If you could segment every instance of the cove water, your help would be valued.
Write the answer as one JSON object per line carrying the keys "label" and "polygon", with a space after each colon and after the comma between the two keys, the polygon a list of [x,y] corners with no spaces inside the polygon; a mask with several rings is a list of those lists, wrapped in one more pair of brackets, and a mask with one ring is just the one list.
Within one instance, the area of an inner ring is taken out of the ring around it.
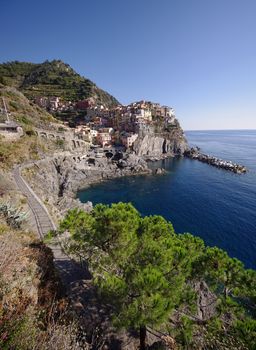
{"label": "cove water", "polygon": [[247,268],[256,268],[256,130],[239,130],[234,131],[195,131],[185,132],[190,146],[198,145],[202,152],[227,160],[231,160],[247,167],[248,173],[240,175],[202,163],[198,161],[185,158],[177,158],[151,163],[151,168],[164,167],[168,173],[164,175],[140,176],[128,177],[110,180],[79,192],[78,197],[82,202],[91,201],[95,204],[100,203],[108,204],[121,201],[130,202],[139,210],[142,215],[159,214],[171,221],[177,233],[189,232],[202,238],[210,246],[217,246],[227,251],[230,256],[239,258]]}

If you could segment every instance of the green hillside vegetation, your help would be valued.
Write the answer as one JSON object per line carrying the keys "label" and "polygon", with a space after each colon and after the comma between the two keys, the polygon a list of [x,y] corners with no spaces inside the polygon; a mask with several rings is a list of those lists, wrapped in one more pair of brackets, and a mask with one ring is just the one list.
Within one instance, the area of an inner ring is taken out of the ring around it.
{"label": "green hillside vegetation", "polygon": [[[59,122],[51,115],[26,98],[23,94],[13,87],[8,87],[0,86],[0,107],[3,108],[2,97],[4,97],[8,110],[10,113],[10,119],[21,125],[24,131],[24,135],[19,139],[10,141],[0,134],[0,158],[1,168],[7,170],[14,166],[28,160],[37,160],[46,153],[50,154],[56,151],[63,150],[65,145],[60,144],[57,140],[47,140],[36,136],[34,132],[35,128],[49,129],[51,123],[58,125]],[[5,113],[0,113],[0,122],[4,122],[6,118]]]}
{"label": "green hillside vegetation", "polygon": [[[55,123],[59,122],[52,115],[46,112],[46,111],[27,99],[22,93],[15,88],[6,86],[0,85],[0,108],[3,108],[3,103],[2,98],[4,98],[7,105],[7,109],[11,114],[10,119],[17,122],[26,130],[30,129],[34,127],[43,128],[48,128],[50,122]],[[4,113],[0,115],[0,121],[5,121],[6,117]]]}
{"label": "green hillside vegetation", "polygon": [[73,101],[82,100],[90,97],[94,97],[98,103],[104,104],[107,106],[112,106],[118,104],[118,101],[112,96],[98,87],[91,81],[81,76],[72,69],[69,65],[64,63],[60,60],[54,60],[50,62],[46,61],[40,64],[36,64],[16,61],[0,64],[0,83],[6,85],[13,86],[22,91],[29,99],[33,99],[37,96],[57,96],[66,101]]}
{"label": "green hillside vegetation", "polygon": [[[160,216],[142,217],[131,204],[119,203],[110,206],[100,204],[95,206],[90,214],[80,210],[71,210],[60,226],[60,232],[70,231],[71,236],[66,245],[71,253],[88,261],[98,292],[106,303],[112,305],[113,315],[113,325],[138,332],[140,339],[140,350],[146,349],[145,340],[148,328],[159,331],[172,341],[172,349],[256,349],[256,321],[255,317],[256,297],[256,270],[246,270],[239,260],[229,257],[227,253],[216,247],[206,247],[202,240],[189,234],[175,234],[172,224]],[[203,293],[212,297],[202,301],[196,286],[204,286]]]}

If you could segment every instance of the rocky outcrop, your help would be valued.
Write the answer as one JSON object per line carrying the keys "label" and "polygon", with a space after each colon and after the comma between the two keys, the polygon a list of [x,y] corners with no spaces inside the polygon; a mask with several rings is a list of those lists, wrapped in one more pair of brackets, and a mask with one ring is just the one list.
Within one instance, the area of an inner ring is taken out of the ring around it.
{"label": "rocky outcrop", "polygon": [[146,159],[159,159],[167,157],[172,157],[176,155],[183,155],[185,151],[188,147],[186,139],[182,130],[176,118],[172,124],[167,126],[161,121],[158,124],[154,123],[151,125],[143,128],[138,131],[139,135],[137,139],[134,144],[134,150],[138,156],[142,156]]}
{"label": "rocky outcrop", "polygon": [[85,157],[77,156],[58,156],[54,158],[34,162],[28,165],[23,169],[22,174],[35,192],[48,208],[55,219],[59,219],[68,210],[75,207],[79,207],[88,211],[92,209],[92,203],[88,202],[83,205],[76,197],[76,193],[78,189],[85,188],[94,183],[100,182],[104,180],[123,176],[152,173],[148,167],[146,161],[134,154],[121,153],[114,155],[113,159],[109,159],[104,155],[100,158],[96,158],[92,152]]}
{"label": "rocky outcrop", "polygon": [[204,321],[210,319],[215,314],[216,310],[217,297],[216,296],[209,288],[205,281],[199,281],[194,284],[194,289],[197,294],[197,318],[202,321]]}
{"label": "rocky outcrop", "polygon": [[166,170],[163,168],[157,168],[154,173],[157,175],[159,175],[166,174]]}
{"label": "rocky outcrop", "polygon": [[186,143],[183,138],[175,139],[170,140],[164,137],[165,136],[161,137],[152,135],[146,135],[141,138],[139,138],[134,147],[135,152],[140,156],[144,156],[146,158],[161,158],[171,156],[179,155],[183,155],[186,148]]}

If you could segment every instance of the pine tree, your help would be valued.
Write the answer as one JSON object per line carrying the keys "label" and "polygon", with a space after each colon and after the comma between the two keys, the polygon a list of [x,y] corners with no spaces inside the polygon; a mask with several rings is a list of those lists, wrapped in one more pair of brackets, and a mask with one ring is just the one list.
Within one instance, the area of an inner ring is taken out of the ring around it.
{"label": "pine tree", "polygon": [[[95,283],[104,297],[115,301],[114,309],[115,313],[114,321],[115,325],[139,330],[141,349],[145,349],[146,325],[156,326],[163,324],[179,302],[185,286],[188,257],[187,250],[183,248],[183,243],[174,232],[172,225],[160,216],[153,216],[142,218],[135,208],[130,204],[118,203],[111,206],[97,205],[91,216],[81,211],[71,211],[62,224],[62,230],[68,229],[81,248],[81,241],[87,243],[87,252],[97,248],[97,262],[91,257],[94,279]],[[190,260],[193,256],[191,251]]]}
{"label": "pine tree", "polygon": [[[176,235],[172,225],[160,216],[141,217],[138,211],[130,203],[118,203],[110,206],[100,204],[95,206],[92,213],[88,214],[81,210],[71,210],[59,227],[61,232],[67,230],[71,233],[70,249],[78,256],[89,261],[90,266],[94,281],[100,294],[112,305],[114,317],[113,322],[116,326],[139,331],[140,337],[140,349],[146,349],[146,341],[147,326],[154,327],[165,325],[172,314],[178,314],[180,325],[180,338],[186,344],[192,341],[193,325],[197,326],[196,309],[196,303],[197,297],[192,287],[194,281],[207,281],[219,300],[218,308],[219,314],[232,313],[233,322],[229,329],[244,341],[244,335],[247,330],[255,329],[255,322],[244,311],[249,302],[255,307],[255,299],[256,273],[252,270],[245,270],[242,263],[236,259],[229,257],[226,252],[216,247],[210,248],[205,246],[202,240],[189,234]],[[207,321],[210,327],[214,327],[215,322],[221,330],[222,322],[215,317]],[[242,305],[245,300],[247,305]],[[244,323],[239,322],[240,318]]]}

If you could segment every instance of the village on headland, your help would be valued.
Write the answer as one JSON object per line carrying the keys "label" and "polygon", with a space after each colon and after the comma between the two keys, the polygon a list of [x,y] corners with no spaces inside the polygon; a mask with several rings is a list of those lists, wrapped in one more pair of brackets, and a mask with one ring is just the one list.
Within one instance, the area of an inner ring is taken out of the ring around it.
{"label": "village on headland", "polygon": [[102,146],[103,148],[115,146],[122,146],[126,149],[131,149],[134,143],[140,134],[145,131],[151,126],[157,123],[161,122],[165,128],[175,128],[177,121],[174,109],[167,106],[162,106],[158,103],[154,103],[149,101],[143,101],[135,102],[125,106],[120,105],[109,108],[103,105],[98,105],[93,97],[83,100],[74,102],[68,101],[63,101],[58,97],[40,97],[35,97],[35,103],[41,107],[46,109],[51,113],[57,116],[61,113],[62,119],[65,119],[65,114],[69,116],[72,115],[72,121],[64,122],[69,126],[74,127],[74,132],[77,137],[94,145]]}
{"label": "village on headland", "polygon": [[[175,111],[172,107],[162,106],[158,103],[143,100],[126,105],[120,105],[109,107],[100,104],[92,97],[74,102],[70,101],[65,101],[58,97],[54,96],[47,97],[43,96],[38,96],[34,99],[34,103],[60,119],[64,121],[58,129],[54,131],[42,130],[35,130],[36,135],[68,141],[72,144],[72,149],[79,151],[80,146],[87,150],[88,156],[93,154],[96,158],[104,157],[110,154],[113,156],[116,152],[134,152],[138,155],[143,157],[147,160],[156,160],[175,155],[183,156],[203,162],[213,166],[234,172],[239,174],[247,172],[246,167],[229,161],[222,160],[212,156],[201,153],[198,147],[194,148],[190,148],[187,144],[183,132],[175,115]],[[5,102],[3,98],[3,111],[7,116],[7,120],[0,124],[0,134],[7,134],[9,139],[19,138],[23,135],[23,131],[19,124],[13,121],[9,120],[9,113]],[[168,148],[166,141],[166,134],[169,143],[171,139],[172,145]],[[139,146],[135,147],[136,140]],[[147,138],[146,147],[144,140]]]}

